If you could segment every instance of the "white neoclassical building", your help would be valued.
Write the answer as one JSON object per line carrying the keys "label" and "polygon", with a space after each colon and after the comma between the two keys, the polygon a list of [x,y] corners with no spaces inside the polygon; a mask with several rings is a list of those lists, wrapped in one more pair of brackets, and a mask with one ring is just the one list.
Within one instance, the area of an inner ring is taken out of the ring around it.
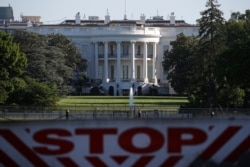
{"label": "white neoclassical building", "polygon": [[51,24],[47,25],[43,24],[38,26],[29,26],[26,30],[42,34],[57,33],[63,34],[74,41],[81,51],[82,58],[88,61],[87,75],[91,82],[92,86],[100,86],[106,94],[113,95],[128,95],[130,87],[133,87],[134,92],[143,95],[148,93],[151,86],[158,86],[159,93],[166,93],[173,94],[174,92],[167,80],[167,72],[163,70],[162,63],[165,50],[171,49],[170,42],[176,39],[177,34],[182,33],[188,36],[191,35],[197,35],[199,27],[196,25],[191,25],[182,20],[176,20],[173,12],[170,17],[166,21],[163,17],[158,16],[148,19],[143,15],[137,20],[129,20],[125,18],[122,20],[111,20],[110,16],[108,13],[103,20],[96,16],[91,16],[87,19],[81,19],[80,13],[77,13],[74,20],[66,20],[60,24]]}

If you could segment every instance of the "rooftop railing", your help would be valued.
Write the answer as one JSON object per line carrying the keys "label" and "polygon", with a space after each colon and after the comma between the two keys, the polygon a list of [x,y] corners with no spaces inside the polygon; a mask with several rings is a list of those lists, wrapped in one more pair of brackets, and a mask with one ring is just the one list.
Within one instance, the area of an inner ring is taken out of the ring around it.
{"label": "rooftop railing", "polygon": [[160,34],[159,28],[145,28],[127,27],[33,27],[29,28],[29,30],[37,32],[46,34],[49,33],[62,33],[66,35],[72,35],[76,34],[85,35],[93,35],[91,36],[102,35],[115,34],[119,35],[120,34],[125,35],[123,34],[136,35],[154,35],[159,36]]}

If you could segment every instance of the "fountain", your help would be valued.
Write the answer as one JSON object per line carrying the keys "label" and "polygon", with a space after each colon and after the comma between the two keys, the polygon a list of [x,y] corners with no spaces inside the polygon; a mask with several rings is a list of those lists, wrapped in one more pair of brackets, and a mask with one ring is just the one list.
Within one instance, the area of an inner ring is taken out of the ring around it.
{"label": "fountain", "polygon": [[129,95],[129,105],[131,113],[131,118],[134,117],[135,113],[135,112],[134,108],[135,110],[134,105],[134,84],[132,84],[130,88]]}
{"label": "fountain", "polygon": [[133,94],[133,88],[131,85],[129,95],[129,106],[131,110],[134,106],[134,101],[133,97],[134,99]]}

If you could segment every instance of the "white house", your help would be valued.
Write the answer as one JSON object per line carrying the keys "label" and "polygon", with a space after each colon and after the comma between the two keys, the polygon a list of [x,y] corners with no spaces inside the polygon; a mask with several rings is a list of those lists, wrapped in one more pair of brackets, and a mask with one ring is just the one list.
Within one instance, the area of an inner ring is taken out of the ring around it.
{"label": "white house", "polygon": [[[87,59],[88,65],[87,74],[91,81],[92,85],[100,85],[105,93],[111,95],[128,95],[130,87],[133,87],[134,92],[140,94],[147,94],[151,85],[168,88],[168,94],[173,94],[174,92],[167,80],[166,72],[164,72],[162,65],[164,51],[171,49],[170,42],[176,39],[177,34],[184,33],[186,36],[197,35],[199,27],[195,25],[186,24],[184,20],[176,20],[173,12],[167,21],[162,16],[156,16],[148,20],[143,14],[139,20],[127,20],[126,17],[122,20],[112,20],[108,12],[103,21],[97,16],[91,16],[87,19],[81,19],[80,13],[76,13],[75,20],[66,20],[59,24],[51,24],[47,25],[43,24],[36,26],[27,27],[27,30],[41,34],[59,33],[66,36],[74,41],[81,51],[82,58]],[[159,89],[163,91],[167,89]]]}

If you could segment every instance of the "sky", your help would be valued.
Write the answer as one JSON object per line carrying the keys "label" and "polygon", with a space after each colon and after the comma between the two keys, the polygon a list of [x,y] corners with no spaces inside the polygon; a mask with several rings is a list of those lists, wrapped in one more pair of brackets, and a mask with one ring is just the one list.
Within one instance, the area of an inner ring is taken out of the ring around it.
{"label": "sky", "polygon": [[[147,19],[154,16],[162,16],[166,19],[169,19],[169,15],[174,12],[177,20],[185,20],[186,23],[195,24],[197,19],[201,17],[200,12],[206,9],[205,5],[207,0],[0,0],[0,6],[6,6],[11,5],[13,9],[14,15],[15,20],[20,20],[20,15],[29,16],[41,16],[41,21],[45,24],[52,24],[59,23],[66,19],[75,19],[76,12],[80,12],[82,19],[91,16],[98,16],[103,20],[108,11],[110,15],[112,20],[120,20],[124,18],[124,14],[126,13],[128,19],[136,20],[140,19],[141,14],[145,15]],[[246,9],[250,9],[250,0],[217,0],[221,5],[219,9],[224,13],[223,17],[227,20],[229,19],[232,12],[238,12],[244,13]]]}

